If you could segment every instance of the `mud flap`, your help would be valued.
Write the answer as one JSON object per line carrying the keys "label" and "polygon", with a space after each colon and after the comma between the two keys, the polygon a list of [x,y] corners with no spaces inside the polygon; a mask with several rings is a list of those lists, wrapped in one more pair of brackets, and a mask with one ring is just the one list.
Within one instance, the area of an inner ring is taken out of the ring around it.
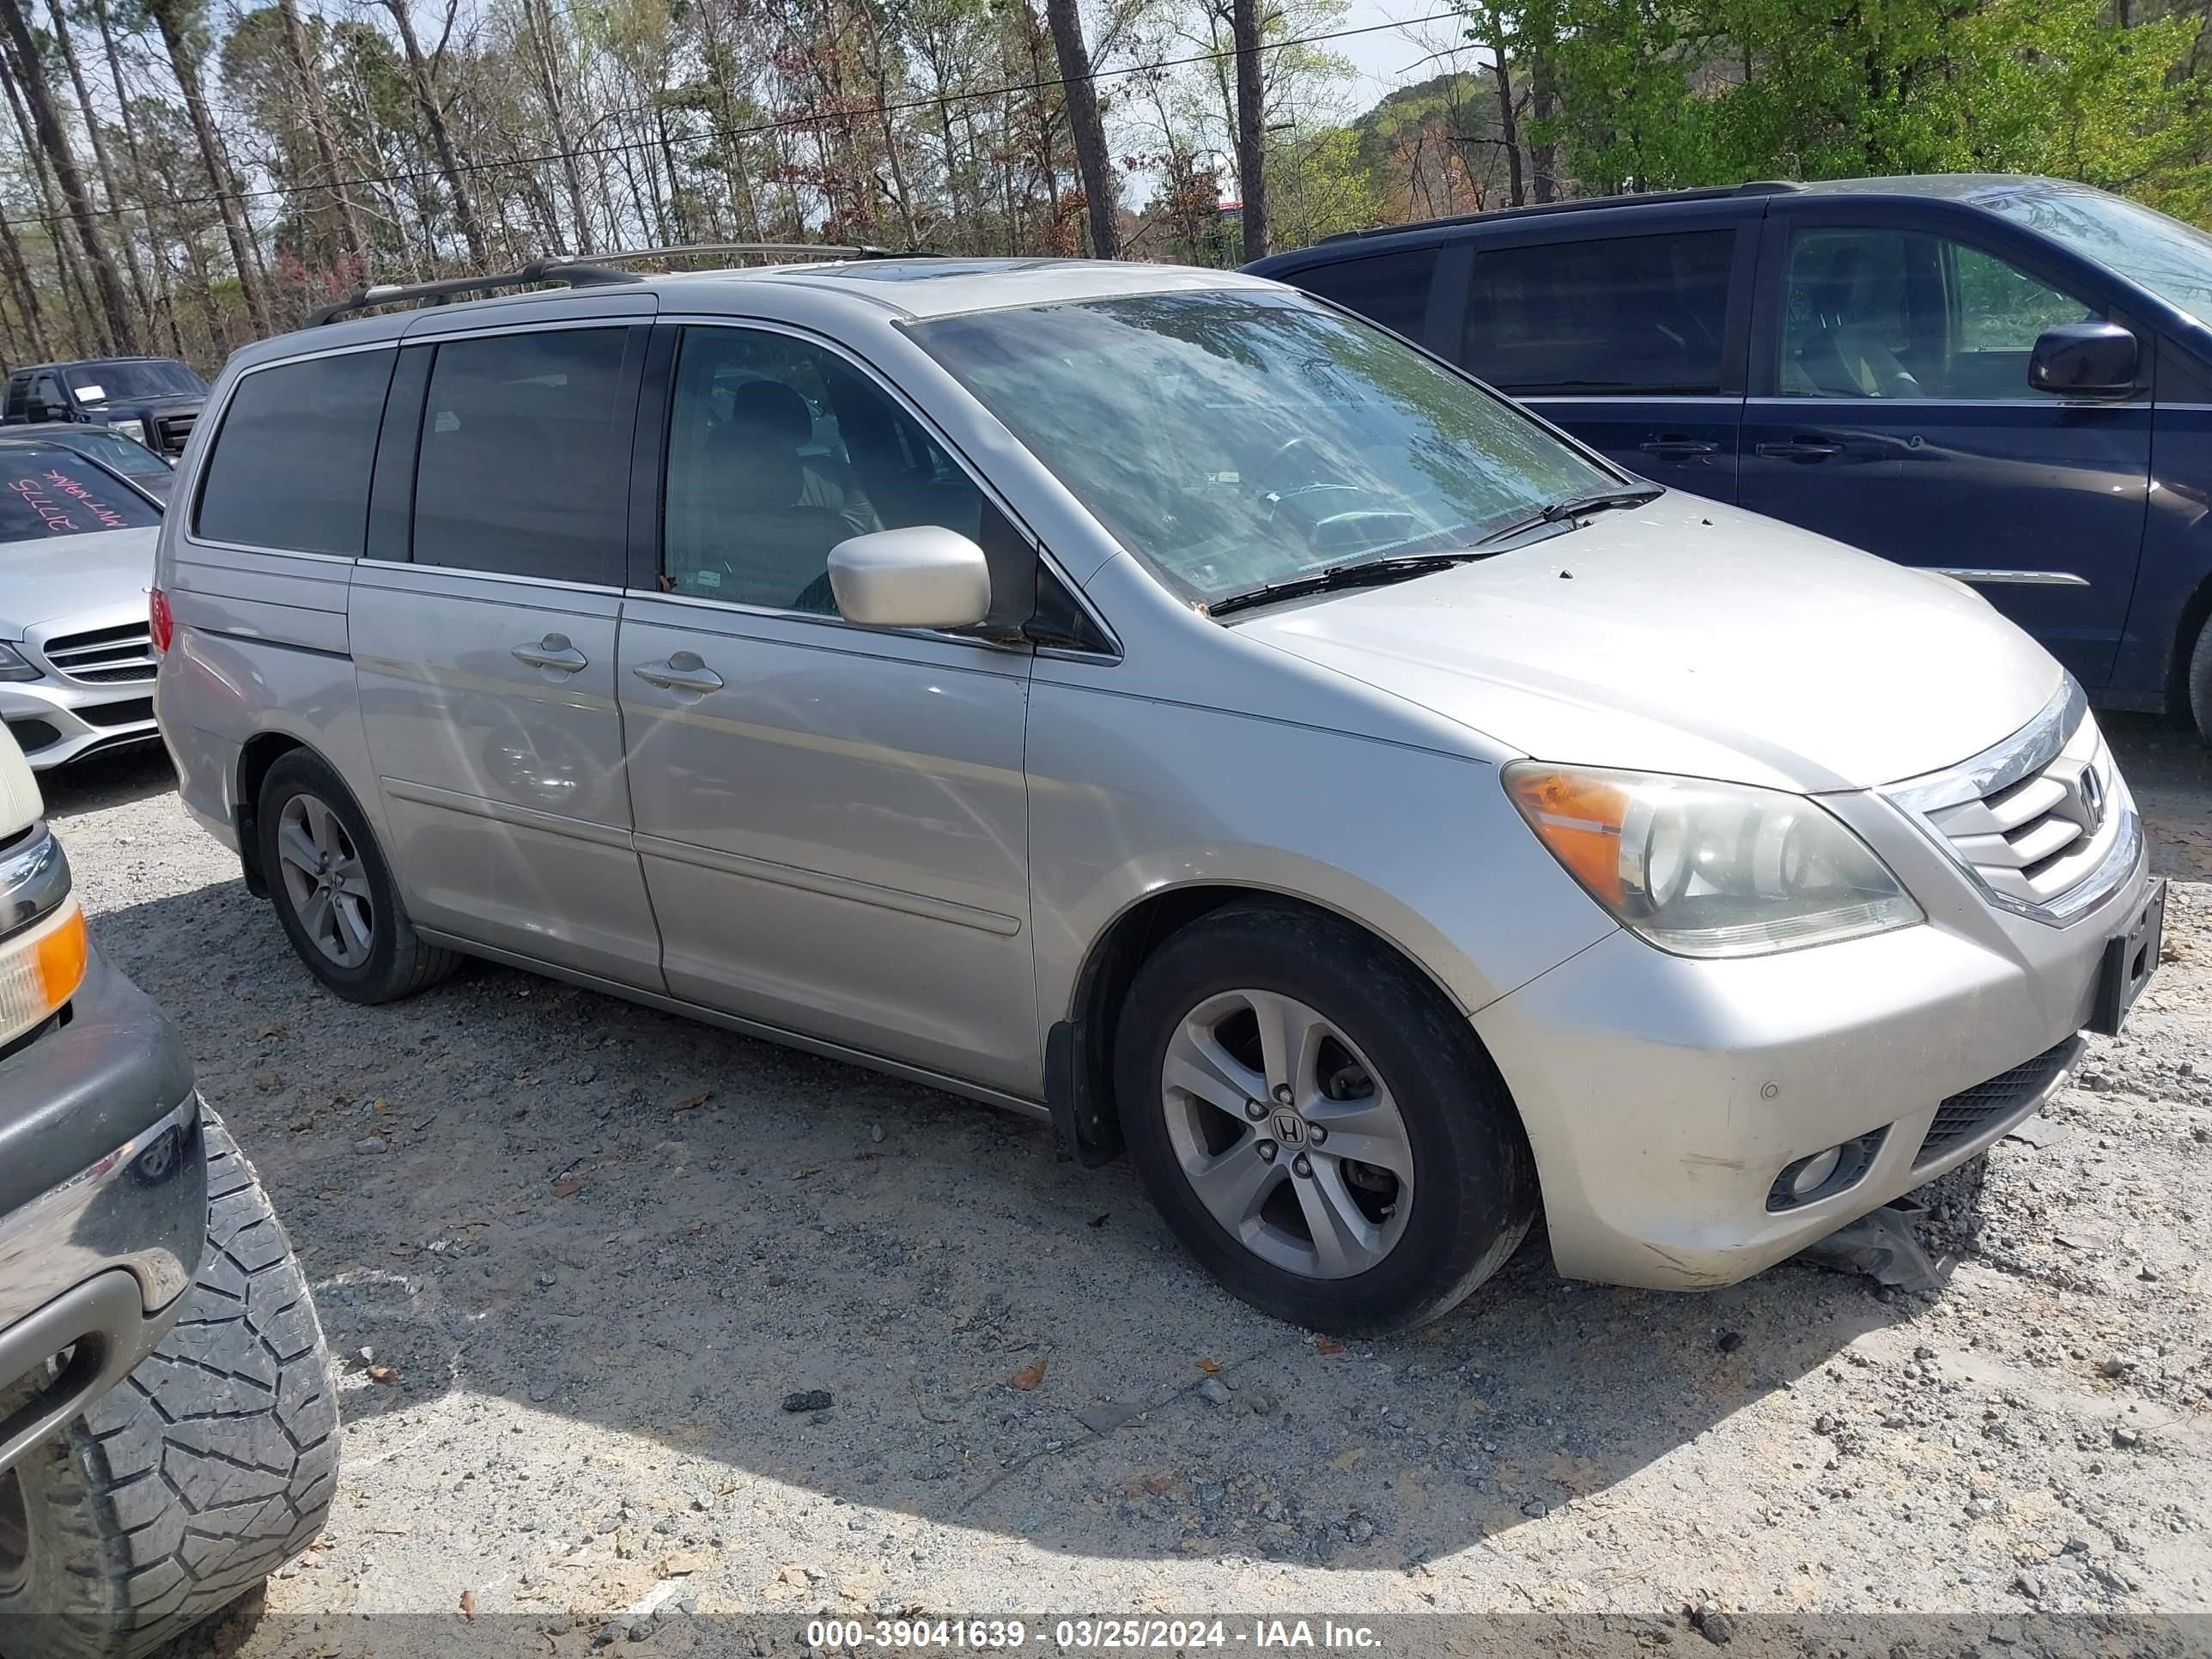
{"label": "mud flap", "polygon": [[1915,1224],[1927,1217],[1927,1209],[1900,1197],[1850,1222],[1802,1251],[1802,1259],[1833,1270],[1866,1275],[1883,1285],[1907,1291],[1934,1291],[1947,1282],[1959,1259],[1950,1252],[1932,1258],[1921,1242]]}

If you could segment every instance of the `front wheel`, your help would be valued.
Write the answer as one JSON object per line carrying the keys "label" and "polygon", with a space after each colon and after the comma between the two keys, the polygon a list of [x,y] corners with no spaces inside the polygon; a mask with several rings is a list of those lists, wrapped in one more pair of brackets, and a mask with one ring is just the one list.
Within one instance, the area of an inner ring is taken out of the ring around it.
{"label": "front wheel", "polygon": [[2198,734],[2204,743],[2212,746],[2212,617],[2208,617],[2201,629],[2190,660],[2185,684],[2189,710]]}
{"label": "front wheel", "polygon": [[251,1591],[312,1540],[323,1524],[336,1486],[340,1430],[329,1358],[306,1279],[255,1173],[211,1109],[202,1119],[208,1167],[209,1231],[197,1279],[175,1328],[132,1372],[49,1441],[31,1449],[0,1480],[0,1654],[9,1659],[137,1659]]}
{"label": "front wheel", "polygon": [[1498,1270],[1526,1234],[1536,1209],[1533,1161],[1504,1084],[1458,1012],[1382,944],[1339,920],[1280,908],[1239,904],[1209,914],[1174,936],[1139,971],[1116,1032],[1116,1087],[1125,1136],[1153,1203],[1194,1255],[1236,1295],[1275,1316],[1331,1332],[1382,1332],[1420,1324],[1445,1312]]}

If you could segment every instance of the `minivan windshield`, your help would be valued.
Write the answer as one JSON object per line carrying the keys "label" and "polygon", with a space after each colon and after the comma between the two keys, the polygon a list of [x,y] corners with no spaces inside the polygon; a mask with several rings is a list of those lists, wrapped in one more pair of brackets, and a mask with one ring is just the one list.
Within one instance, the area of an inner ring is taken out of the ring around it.
{"label": "minivan windshield", "polygon": [[1560,501],[1620,489],[1620,482],[1506,403],[1377,329],[1288,294],[1235,289],[1131,295],[959,315],[915,325],[912,335],[1031,450],[1121,543],[1188,599],[1206,604],[1370,562],[1465,549]]}
{"label": "minivan windshield", "polygon": [[160,511],[92,463],[66,449],[25,445],[0,447],[0,544],[46,540],[101,531],[153,526],[160,522]]}
{"label": "minivan windshield", "polygon": [[2014,191],[1978,199],[2002,216],[2037,230],[2137,283],[2203,323],[2212,325],[2212,236],[2171,216],[2117,196],[2084,187],[2055,190],[2045,187]]}
{"label": "minivan windshield", "polygon": [[64,374],[76,403],[90,407],[118,400],[162,399],[205,396],[207,385],[187,366],[170,360],[150,359],[136,361],[115,361],[69,368]]}

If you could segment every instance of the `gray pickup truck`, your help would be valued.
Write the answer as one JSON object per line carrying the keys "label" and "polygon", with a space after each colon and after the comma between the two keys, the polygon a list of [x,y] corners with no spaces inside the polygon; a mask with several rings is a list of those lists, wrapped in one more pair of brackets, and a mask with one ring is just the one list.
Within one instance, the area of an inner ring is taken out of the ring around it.
{"label": "gray pickup truck", "polygon": [[44,822],[39,790],[18,746],[0,730],[0,1655],[10,1659],[136,1658],[236,1600],[312,1540],[324,1522],[336,1478],[340,1431],[329,1360],[307,1282],[252,1168],[198,1093],[180,1038],[158,1008],[91,948],[66,856]]}

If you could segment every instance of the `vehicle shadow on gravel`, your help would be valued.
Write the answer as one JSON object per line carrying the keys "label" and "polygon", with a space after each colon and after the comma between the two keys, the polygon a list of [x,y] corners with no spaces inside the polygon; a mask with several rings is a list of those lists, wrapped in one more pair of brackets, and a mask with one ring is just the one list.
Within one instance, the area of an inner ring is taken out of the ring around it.
{"label": "vehicle shadow on gravel", "polygon": [[[1199,1273],[1150,1212],[1127,1164],[1090,1171],[1060,1158],[1047,1126],[519,973],[482,966],[403,1004],[358,1009],[314,990],[265,907],[234,880],[95,915],[99,942],[186,1030],[205,1091],[259,1167],[316,1285],[352,1425],[398,1413],[440,1421],[441,1451],[499,1484],[558,1479],[578,1487],[555,1553],[623,1524],[623,1437],[641,1437],[716,1473],[649,1547],[708,1537],[719,1494],[771,1480],[854,1505],[856,1549],[891,1549],[900,1515],[1023,1537],[1041,1549],[1090,1556],[1235,1555],[1401,1571],[1624,1481],[1729,1415],[1838,1358],[1856,1335],[1911,1310],[1864,1282],[1793,1264],[1713,1294],[1675,1297],[1566,1284],[1534,1245],[1457,1314],[1417,1334],[1340,1345],[1252,1313]],[[507,1427],[471,1429],[488,1395]],[[1816,1472],[1827,1449],[1809,1441],[1798,1465]]]}

